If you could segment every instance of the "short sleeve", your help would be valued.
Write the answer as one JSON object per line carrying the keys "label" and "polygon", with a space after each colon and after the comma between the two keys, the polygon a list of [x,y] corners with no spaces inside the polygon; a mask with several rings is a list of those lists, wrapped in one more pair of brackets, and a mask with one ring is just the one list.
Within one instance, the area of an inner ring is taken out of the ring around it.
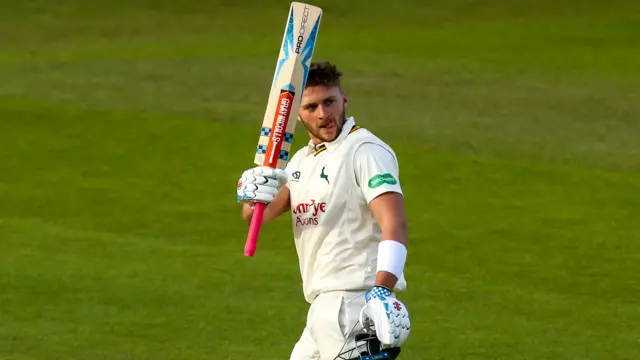
{"label": "short sleeve", "polygon": [[365,143],[357,148],[354,155],[354,168],[356,180],[367,202],[368,203],[381,194],[388,192],[396,192],[402,194],[402,190],[399,180],[399,168],[397,160],[394,154],[383,146],[373,143]]}

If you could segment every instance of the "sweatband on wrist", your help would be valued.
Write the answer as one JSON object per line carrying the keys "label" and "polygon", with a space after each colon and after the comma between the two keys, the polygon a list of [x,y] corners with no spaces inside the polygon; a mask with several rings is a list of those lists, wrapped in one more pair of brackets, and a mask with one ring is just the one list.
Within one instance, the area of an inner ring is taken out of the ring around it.
{"label": "sweatband on wrist", "polygon": [[405,245],[399,242],[392,240],[382,240],[378,246],[377,267],[377,271],[385,271],[394,274],[399,280],[403,272],[406,261],[407,253],[407,249]]}

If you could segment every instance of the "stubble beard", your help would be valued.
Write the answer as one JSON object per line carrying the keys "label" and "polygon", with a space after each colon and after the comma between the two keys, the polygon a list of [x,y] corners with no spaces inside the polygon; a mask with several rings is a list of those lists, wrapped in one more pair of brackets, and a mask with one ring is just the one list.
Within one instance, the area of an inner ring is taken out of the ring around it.
{"label": "stubble beard", "polygon": [[[320,134],[320,128],[314,128],[308,125],[305,120],[301,120],[303,125],[312,136],[318,139],[322,142],[330,142],[334,140],[341,132],[344,125],[346,121],[346,109],[343,110],[339,118],[335,121],[336,129],[335,138],[332,139],[324,137]],[[331,120],[333,119],[328,119]]]}

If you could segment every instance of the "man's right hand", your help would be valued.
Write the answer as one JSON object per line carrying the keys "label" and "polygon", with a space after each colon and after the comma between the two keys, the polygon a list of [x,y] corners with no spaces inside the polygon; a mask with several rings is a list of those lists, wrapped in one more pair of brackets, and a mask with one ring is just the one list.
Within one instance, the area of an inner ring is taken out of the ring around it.
{"label": "man's right hand", "polygon": [[247,170],[243,173],[238,182],[237,189],[237,201],[241,203],[251,203],[255,202],[270,203],[275,198],[279,188],[287,182],[288,174],[283,169],[275,169],[263,166],[259,166]]}

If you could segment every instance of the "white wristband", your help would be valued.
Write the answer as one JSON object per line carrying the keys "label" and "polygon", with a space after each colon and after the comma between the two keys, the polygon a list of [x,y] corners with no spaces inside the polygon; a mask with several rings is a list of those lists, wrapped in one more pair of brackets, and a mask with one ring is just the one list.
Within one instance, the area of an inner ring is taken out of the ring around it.
{"label": "white wristband", "polygon": [[407,253],[407,249],[405,245],[394,240],[384,240],[379,243],[378,248],[377,267],[377,271],[385,271],[393,273],[399,280],[403,272],[406,261]]}

